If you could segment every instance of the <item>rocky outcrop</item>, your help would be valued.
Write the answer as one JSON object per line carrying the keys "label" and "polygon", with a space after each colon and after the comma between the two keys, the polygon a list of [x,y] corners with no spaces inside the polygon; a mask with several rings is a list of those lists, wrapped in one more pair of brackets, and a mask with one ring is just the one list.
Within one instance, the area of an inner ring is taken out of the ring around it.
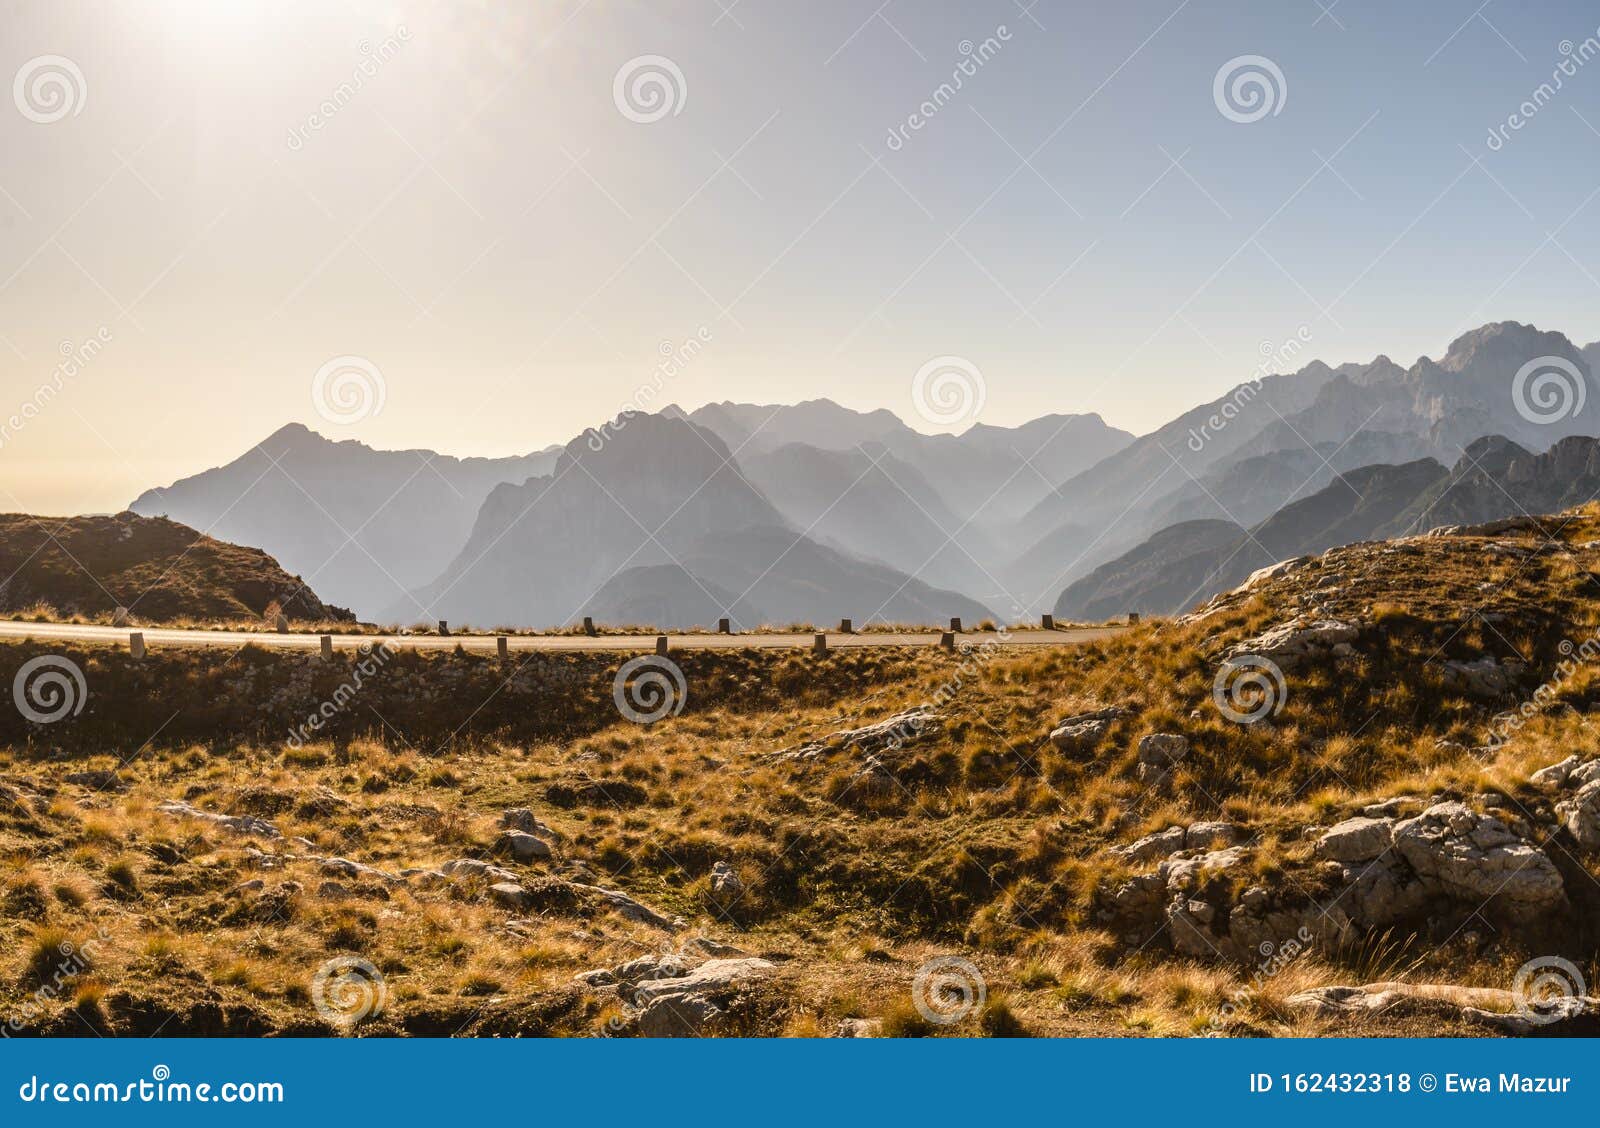
{"label": "rocky outcrop", "polygon": [[1235,594],[1247,592],[1262,584],[1290,574],[1303,566],[1313,558],[1308,555],[1300,555],[1257,569],[1235,590]]}
{"label": "rocky outcrop", "polygon": [[1247,886],[1235,901],[1228,893],[1232,880],[1253,858],[1253,850],[1240,845],[1228,848],[1166,859],[1153,872],[1127,879],[1106,896],[1098,920],[1125,934],[1131,944],[1142,945],[1160,940],[1180,953],[1199,959],[1253,963],[1291,941],[1300,948],[1316,943],[1337,944],[1352,924],[1336,904],[1325,910],[1314,905],[1290,903],[1258,885]]}
{"label": "rocky outcrop", "polygon": [[1557,811],[1562,817],[1567,830],[1580,845],[1591,851],[1600,850],[1600,778],[1584,784],[1568,799],[1557,805]]}
{"label": "rocky outcrop", "polygon": [[749,985],[772,975],[776,969],[770,961],[753,957],[704,959],[705,946],[696,940],[662,956],[643,956],[612,968],[602,968],[578,974],[576,981],[604,995],[613,996],[623,1004],[624,1016],[619,1027],[633,1026],[637,1033],[649,1037],[693,1037],[721,1033],[730,1002]]}
{"label": "rocky outcrop", "polygon": [[513,872],[479,859],[462,858],[447,862],[438,867],[439,872],[454,880],[475,879],[492,882],[516,882],[519,876]]}
{"label": "rocky outcrop", "polygon": [[870,755],[892,753],[907,745],[937,733],[941,727],[941,716],[930,706],[923,705],[894,715],[877,722],[856,728],[840,730],[793,748],[773,754],[771,758],[778,761],[800,760],[805,761],[815,760],[831,750],[852,750]]}
{"label": "rocky outcrop", "polygon": [[1115,705],[1096,710],[1077,714],[1066,718],[1049,734],[1049,739],[1057,749],[1070,754],[1085,754],[1094,751],[1104,739],[1112,724],[1117,720],[1130,715],[1130,710]]}
{"label": "rocky outcrop", "polygon": [[573,882],[569,888],[588,895],[628,919],[672,932],[685,927],[682,918],[665,915],[644,905],[630,896],[619,891]]}
{"label": "rocky outcrop", "polygon": [[1543,537],[1551,536],[1556,524],[1548,518],[1542,519],[1529,516],[1516,516],[1478,524],[1437,526],[1427,531],[1426,537],[1456,536],[1477,537],[1493,537],[1515,532],[1531,532]]}
{"label": "rocky outcrop", "polygon": [[514,881],[502,881],[491,885],[488,891],[492,900],[501,907],[516,911],[526,911],[534,906],[534,897],[525,887]]}
{"label": "rocky outcrop", "polygon": [[1340,900],[1355,921],[1364,927],[1381,928],[1422,914],[1433,908],[1476,911],[1493,908],[1512,921],[1528,922],[1567,903],[1562,877],[1547,855],[1494,816],[1477,813],[1458,801],[1433,804],[1411,819],[1359,817],[1347,820],[1323,833],[1317,843],[1317,855],[1327,859],[1341,888]]}
{"label": "rocky outcrop", "polygon": [[1284,1000],[1289,1006],[1323,1016],[1387,1014],[1396,1015],[1439,1014],[1515,1035],[1592,1036],[1600,1031],[1600,999],[1571,995],[1545,1000],[1527,1000],[1511,990],[1439,984],[1416,984],[1388,981],[1358,986],[1331,985],[1296,993]]}
{"label": "rocky outcrop", "polygon": [[1552,765],[1533,774],[1531,782],[1547,791],[1559,791],[1565,789],[1575,789],[1600,779],[1600,759],[1582,760],[1574,754],[1557,764]]}
{"label": "rocky outcrop", "polygon": [[1449,802],[1432,805],[1419,816],[1396,824],[1393,831],[1394,848],[1422,882],[1436,884],[1444,894],[1480,901],[1499,900],[1507,903],[1515,913],[1524,914],[1555,908],[1566,901],[1562,879],[1555,866],[1539,848],[1516,834],[1498,818],[1477,814],[1461,802]]}
{"label": "rocky outcrop", "polygon": [[1298,617],[1235,645],[1227,652],[1226,661],[1235,661],[1247,655],[1269,659],[1281,669],[1288,670],[1311,659],[1344,656],[1361,635],[1361,624],[1330,619],[1310,620]]}
{"label": "rocky outcrop", "polygon": [[1127,846],[1110,849],[1107,853],[1124,862],[1136,864],[1167,857],[1183,850],[1186,836],[1185,828],[1178,826],[1150,834]]}
{"label": "rocky outcrop", "polygon": [[714,863],[710,873],[711,895],[720,904],[727,905],[737,901],[745,892],[744,884],[730,863],[723,861]]}
{"label": "rocky outcrop", "polygon": [[371,879],[391,885],[401,884],[404,879],[400,876],[366,864],[339,857],[317,858],[313,856],[309,859],[318,862],[325,873],[357,879]]}
{"label": "rocky outcrop", "polygon": [[1242,832],[1232,824],[1224,822],[1199,822],[1187,827],[1172,827],[1146,836],[1127,846],[1110,849],[1108,853],[1122,861],[1135,864],[1171,856],[1185,850],[1210,850],[1230,846],[1242,838]]}
{"label": "rocky outcrop", "polygon": [[282,838],[281,833],[276,826],[265,820],[254,816],[217,814],[200,810],[185,802],[175,800],[160,803],[156,809],[162,813],[203,822],[240,834],[273,839]]}
{"label": "rocky outcrop", "polygon": [[[1133,876],[1104,895],[1099,919],[1137,944],[1147,943],[1165,931],[1167,941],[1176,951],[1199,958],[1249,961],[1261,944],[1274,944],[1304,931],[1315,942],[1343,941],[1353,930],[1379,929],[1433,912],[1493,912],[1508,922],[1528,924],[1568,906],[1563,879],[1548,855],[1494,816],[1477,813],[1460,802],[1442,802],[1404,821],[1388,814],[1355,816],[1319,833],[1314,850],[1326,868],[1321,878],[1304,877],[1277,891],[1253,884],[1234,897],[1237,880],[1214,880],[1240,871],[1253,855],[1250,848],[1238,845],[1203,850],[1206,844],[1238,839],[1239,832],[1227,823],[1168,828],[1110,852],[1124,864],[1160,860],[1154,872]],[[1592,818],[1591,800],[1600,801],[1600,786],[1574,794],[1571,817]],[[1331,877],[1335,890],[1325,896],[1305,897],[1303,889]]]}
{"label": "rocky outcrop", "polygon": [[546,839],[553,839],[557,837],[557,832],[539,820],[529,808],[512,808],[504,811],[501,818],[501,826],[507,829],[542,837]]}
{"label": "rocky outcrop", "polygon": [[1556,798],[1554,809],[1563,826],[1582,849],[1589,851],[1600,851],[1600,758],[1585,761],[1575,754],[1561,761],[1534,772],[1529,779],[1530,784]]}
{"label": "rocky outcrop", "polygon": [[1244,836],[1240,828],[1233,824],[1223,821],[1204,821],[1190,824],[1185,833],[1185,848],[1190,849],[1213,850],[1233,845]]}
{"label": "rocky outcrop", "polygon": [[519,862],[527,863],[540,859],[549,858],[552,854],[552,849],[546,841],[530,833],[518,830],[508,829],[503,832],[496,847]]}
{"label": "rocky outcrop", "polygon": [[1358,817],[1343,821],[1331,828],[1318,839],[1315,849],[1318,856],[1340,862],[1356,863],[1370,861],[1385,853],[1391,847],[1395,818]]}

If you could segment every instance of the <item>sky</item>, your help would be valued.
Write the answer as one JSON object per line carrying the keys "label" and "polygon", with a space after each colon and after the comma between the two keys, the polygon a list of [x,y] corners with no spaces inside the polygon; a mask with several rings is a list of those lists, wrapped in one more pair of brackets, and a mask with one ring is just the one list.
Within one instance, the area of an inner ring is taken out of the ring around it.
{"label": "sky", "polygon": [[509,455],[564,442],[630,404],[834,400],[856,409],[888,408],[925,431],[1083,411],[1140,433],[1240,383],[1291,338],[1306,342],[1293,363],[1438,356],[1457,333],[1506,318],[1564,331],[1580,345],[1600,337],[1600,62],[1600,13],[1586,3],[1125,0],[1112,4],[1050,0],[704,0],[410,3],[405,0],[8,0],[0,8],[0,190],[0,509],[56,514],[117,511],[143,490],[230,460],[288,421],[381,448],[426,447],[456,455]]}

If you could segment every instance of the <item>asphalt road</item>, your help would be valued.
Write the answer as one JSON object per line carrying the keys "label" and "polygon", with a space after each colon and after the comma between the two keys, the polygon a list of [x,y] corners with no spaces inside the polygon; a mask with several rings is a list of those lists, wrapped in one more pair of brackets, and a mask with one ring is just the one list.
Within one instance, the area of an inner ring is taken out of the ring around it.
{"label": "asphalt road", "polygon": [[[156,628],[135,628],[0,620],[0,638],[127,645],[133,628],[142,633],[147,647],[204,646],[235,648],[251,643],[270,648],[319,650],[321,636],[314,634]],[[654,650],[656,634],[630,635],[506,635],[509,650],[585,651],[594,650],[645,651]],[[728,635],[708,634],[668,635],[670,649],[790,648],[810,649],[815,635],[809,633],[753,633]],[[394,646],[422,650],[454,649],[458,645],[468,650],[496,651],[498,639],[493,635],[332,635],[336,649],[353,649],[387,639]],[[1071,646],[1115,635],[1121,627],[1012,631],[999,645],[1011,647]],[[912,646],[936,646],[941,638],[939,630],[914,633],[826,633],[828,648]],[[998,638],[994,632],[968,631],[957,638],[977,645]]]}

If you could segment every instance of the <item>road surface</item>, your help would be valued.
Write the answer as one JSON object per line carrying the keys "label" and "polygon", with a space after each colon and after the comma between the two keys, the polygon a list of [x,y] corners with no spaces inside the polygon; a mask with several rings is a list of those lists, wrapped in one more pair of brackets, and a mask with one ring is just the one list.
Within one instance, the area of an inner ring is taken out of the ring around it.
{"label": "road surface", "polygon": [[[319,650],[321,636],[313,633],[286,633],[162,628],[135,628],[0,620],[0,639],[31,639],[37,641],[126,644],[135,629],[143,635],[146,647],[203,646],[235,648],[251,643],[270,648]],[[506,635],[509,650],[584,651],[653,651],[657,635],[651,634],[622,635]],[[459,645],[465,649],[494,652],[498,645],[496,635],[428,635],[332,634],[334,648],[352,650],[386,640],[397,647],[421,650],[452,650]],[[812,648],[814,633],[752,633],[727,635],[709,634],[668,634],[670,649]],[[1014,630],[1001,640],[995,632],[966,631],[957,640],[979,645],[992,639],[1007,647],[1070,646],[1109,637],[1124,628],[1117,627]],[[940,640],[939,630],[913,633],[826,633],[828,648],[912,646],[936,646]]]}

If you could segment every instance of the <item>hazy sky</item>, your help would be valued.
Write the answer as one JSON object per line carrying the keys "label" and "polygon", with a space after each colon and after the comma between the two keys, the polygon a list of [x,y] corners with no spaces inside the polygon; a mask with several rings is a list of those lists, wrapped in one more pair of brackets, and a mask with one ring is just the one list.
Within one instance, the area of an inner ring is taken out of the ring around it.
{"label": "hazy sky", "polygon": [[[9,0],[0,11],[0,77],[14,79],[0,119],[0,508],[59,513],[119,508],[144,489],[228,460],[288,420],[381,447],[428,446],[453,454],[509,454],[564,441],[629,402],[667,349],[699,334],[705,342],[656,402],[836,400],[858,408],[887,407],[927,430],[911,399],[913,376],[932,357],[960,356],[983,375],[985,423],[1088,410],[1138,432],[1251,376],[1262,344],[1309,334],[1309,353],[1335,362],[1387,353],[1404,365],[1484,320],[1525,319],[1587,341],[1600,337],[1600,61],[1581,48],[1600,23],[1594,4],[1271,0],[1255,3],[1027,0],[703,0],[413,3],[370,0]],[[354,402],[349,424],[312,391],[318,370],[346,355],[383,401]],[[1225,98],[1231,66],[1267,76],[1255,109]],[[1566,59],[1570,70],[1517,129],[1489,139]],[[80,361],[70,378],[53,375],[65,351]]]}

